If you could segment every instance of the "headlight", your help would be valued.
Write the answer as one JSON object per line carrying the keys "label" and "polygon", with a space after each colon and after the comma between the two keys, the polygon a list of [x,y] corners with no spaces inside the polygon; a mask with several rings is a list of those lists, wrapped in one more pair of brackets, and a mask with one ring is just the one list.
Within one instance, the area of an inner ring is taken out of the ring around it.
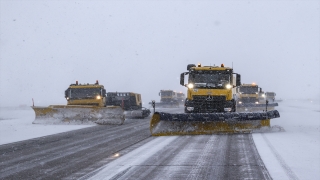
{"label": "headlight", "polygon": [[240,102],[239,100],[239,104],[242,104],[241,100]]}
{"label": "headlight", "polygon": [[96,98],[97,99],[101,99],[101,96],[98,95]]}
{"label": "headlight", "polygon": [[193,88],[195,86],[192,84],[188,84],[187,87],[189,88]]}
{"label": "headlight", "polygon": [[68,100],[69,100],[69,97],[65,98]]}
{"label": "headlight", "polygon": [[262,94],[262,97],[265,97],[265,94]]}
{"label": "headlight", "polygon": [[255,104],[258,104],[260,102],[255,102]]}
{"label": "headlight", "polygon": [[232,87],[232,85],[228,84],[226,86],[227,89],[231,89]]}

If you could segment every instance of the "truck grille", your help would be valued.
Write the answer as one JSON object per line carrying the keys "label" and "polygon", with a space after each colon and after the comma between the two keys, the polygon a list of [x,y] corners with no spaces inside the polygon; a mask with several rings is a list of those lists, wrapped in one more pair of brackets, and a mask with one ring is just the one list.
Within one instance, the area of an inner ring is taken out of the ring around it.
{"label": "truck grille", "polygon": [[193,102],[195,110],[193,111],[198,112],[206,113],[215,112],[223,112],[224,110],[225,105],[226,101],[226,96],[193,96]]}

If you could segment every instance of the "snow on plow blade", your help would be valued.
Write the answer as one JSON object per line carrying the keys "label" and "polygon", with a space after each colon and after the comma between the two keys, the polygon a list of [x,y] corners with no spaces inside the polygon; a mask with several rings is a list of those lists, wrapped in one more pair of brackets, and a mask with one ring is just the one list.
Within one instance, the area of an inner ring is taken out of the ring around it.
{"label": "snow on plow blade", "polygon": [[[237,107],[237,112],[244,112],[248,111],[250,112],[265,111],[266,107],[266,104],[255,104],[251,103],[253,104],[238,104]],[[278,107],[278,103],[271,103],[269,104],[268,104],[267,108],[268,112],[270,110],[274,110],[277,105]]]}
{"label": "snow on plow blade", "polygon": [[125,119],[124,112],[122,108],[117,106],[103,107],[92,106],[72,105],[53,105],[46,107],[42,107],[32,106],[32,108],[35,112],[35,119],[32,124],[95,124],[93,123],[102,124],[123,124]]}
{"label": "snow on plow blade", "polygon": [[[237,107],[264,107],[265,109],[266,105],[267,104],[255,104],[251,103],[253,104],[238,104]],[[269,103],[267,107],[270,108],[268,107],[273,107],[278,106],[278,103]]]}
{"label": "snow on plow blade", "polygon": [[218,133],[248,133],[252,132],[252,130],[261,128],[262,127],[270,127],[270,119],[277,118],[281,116],[277,110],[271,110],[273,111],[254,113],[238,113],[234,112],[230,113],[192,113],[174,114],[159,112],[154,113],[151,119],[150,126],[150,131],[153,136],[183,135],[215,134]]}

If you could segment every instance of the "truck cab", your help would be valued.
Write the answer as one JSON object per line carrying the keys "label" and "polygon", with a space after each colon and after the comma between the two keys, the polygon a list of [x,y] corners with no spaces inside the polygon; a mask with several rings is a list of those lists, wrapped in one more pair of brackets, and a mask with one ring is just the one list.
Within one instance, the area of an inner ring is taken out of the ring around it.
{"label": "truck cab", "polygon": [[142,103],[141,94],[130,92],[107,92],[107,98],[106,102],[107,106],[119,106],[123,108],[125,110],[132,110],[141,109],[142,107]]}
{"label": "truck cab", "polygon": [[275,98],[276,94],[275,92],[266,92],[265,95],[266,100],[268,100],[270,102],[275,102]]}
{"label": "truck cab", "polygon": [[[187,91],[187,97],[185,103],[185,113],[201,113],[224,112],[236,112],[236,98],[235,100],[236,89],[234,88],[241,85],[240,74],[234,73],[232,68],[226,67],[222,64],[219,66],[201,66],[201,64],[196,65],[194,64],[189,64],[187,67],[188,72],[182,73],[180,77],[180,84],[188,88]],[[185,84],[184,80],[185,75],[188,75],[187,84]]]}
{"label": "truck cab", "polygon": [[104,107],[106,106],[106,99],[105,94],[106,96],[106,90],[105,90],[103,85],[99,85],[98,81],[97,80],[95,84],[88,84],[90,83],[83,84],[79,84],[77,80],[75,84],[71,84],[67,90],[65,90],[65,97],[67,101],[67,105],[91,105],[95,106]]}
{"label": "truck cab", "polygon": [[177,95],[177,97],[179,104],[184,104],[186,98],[184,93],[180,92],[178,92]]}
{"label": "truck cab", "polygon": [[259,104],[260,100],[260,95],[262,90],[257,84],[253,83],[251,84],[243,84],[239,87],[237,89],[237,103],[240,104]]}
{"label": "truck cab", "polygon": [[159,94],[160,98],[160,102],[166,103],[173,102],[178,102],[177,92],[176,92],[172,90],[160,90]]}

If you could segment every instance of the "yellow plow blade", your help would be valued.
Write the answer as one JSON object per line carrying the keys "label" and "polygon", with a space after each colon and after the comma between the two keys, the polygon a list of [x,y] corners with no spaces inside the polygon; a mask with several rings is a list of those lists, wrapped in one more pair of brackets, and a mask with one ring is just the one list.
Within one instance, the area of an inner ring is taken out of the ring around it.
{"label": "yellow plow blade", "polygon": [[153,136],[159,136],[182,135],[199,135],[204,134],[245,133],[251,133],[253,130],[263,128],[270,128],[270,119],[280,117],[279,112],[275,110],[267,113],[231,113],[227,114],[223,113],[219,113],[187,114],[178,114],[160,113],[156,112],[152,117],[150,123],[150,131]]}
{"label": "yellow plow blade", "polygon": [[93,123],[102,124],[123,124],[125,119],[124,112],[122,108],[118,106],[102,107],[93,106],[71,105],[53,105],[46,107],[32,106],[32,108],[35,112],[35,120],[32,122],[35,124],[95,124]]}

